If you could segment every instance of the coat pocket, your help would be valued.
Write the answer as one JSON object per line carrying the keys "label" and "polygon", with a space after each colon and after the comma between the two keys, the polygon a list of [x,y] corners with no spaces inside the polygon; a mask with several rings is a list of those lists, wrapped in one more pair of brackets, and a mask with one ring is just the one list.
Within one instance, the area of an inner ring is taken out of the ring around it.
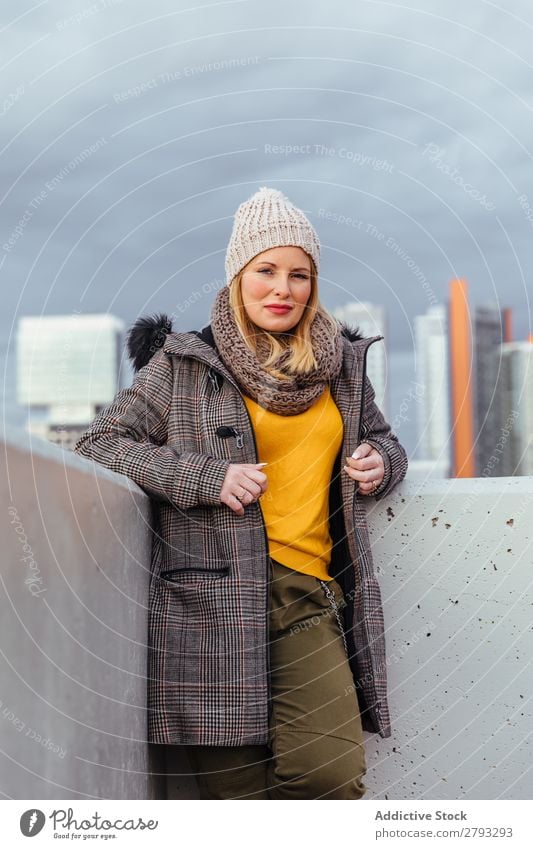
{"label": "coat pocket", "polygon": [[230,572],[229,565],[225,566],[208,567],[194,566],[186,566],[174,568],[160,572],[157,577],[165,583],[196,583],[200,580],[204,580],[208,581],[220,579],[228,576]]}

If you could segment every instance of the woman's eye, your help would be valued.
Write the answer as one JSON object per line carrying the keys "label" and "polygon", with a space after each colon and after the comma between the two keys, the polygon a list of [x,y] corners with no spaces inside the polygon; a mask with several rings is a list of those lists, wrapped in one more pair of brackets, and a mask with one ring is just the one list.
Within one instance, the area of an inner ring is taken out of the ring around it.
{"label": "woman's eye", "polygon": [[[299,273],[295,273],[293,276],[297,277],[301,279],[305,280],[309,279],[307,275]],[[266,268],[258,270],[260,274],[266,272],[270,273],[272,269]]]}

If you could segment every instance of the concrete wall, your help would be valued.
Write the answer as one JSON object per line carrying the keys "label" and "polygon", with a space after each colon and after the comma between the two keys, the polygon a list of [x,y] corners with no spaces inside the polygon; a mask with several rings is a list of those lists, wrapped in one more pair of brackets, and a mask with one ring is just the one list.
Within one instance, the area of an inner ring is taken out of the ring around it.
{"label": "concrete wall", "polygon": [[9,797],[29,799],[154,798],[158,785],[146,739],[146,641],[150,546],[149,526],[150,502],[147,496],[126,478],[95,466],[89,461],[20,431],[10,431],[2,446],[1,496],[2,544],[0,643],[0,791]]}
{"label": "concrete wall", "polygon": [[532,609],[533,549],[532,543],[533,477],[515,478],[481,478],[402,483],[389,499],[371,504],[369,515],[375,561],[381,570],[379,577],[385,612],[390,703],[393,720],[393,737],[385,740],[374,737],[367,740],[370,782],[378,799],[531,799],[532,774],[532,660],[533,654]]}
{"label": "concrete wall", "polygon": [[[164,786],[163,747],[146,745],[146,636],[150,543],[150,501],[131,481],[20,431],[9,431],[2,447],[2,551],[0,641],[0,791],[10,798],[165,798],[195,798],[195,784],[178,746],[170,749],[168,791]],[[533,478],[493,478],[445,481],[404,481],[387,500],[367,503],[374,555],[384,601],[393,736],[386,740],[366,734],[368,799],[530,799],[531,730],[531,607]]]}

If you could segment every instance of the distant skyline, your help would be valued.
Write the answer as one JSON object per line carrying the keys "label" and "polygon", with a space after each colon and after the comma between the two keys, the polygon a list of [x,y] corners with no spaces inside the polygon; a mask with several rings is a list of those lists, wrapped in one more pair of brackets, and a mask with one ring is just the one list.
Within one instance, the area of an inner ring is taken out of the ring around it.
{"label": "distant skyline", "polygon": [[[223,282],[225,252],[237,206],[263,184],[279,188],[310,217],[321,239],[320,294],[330,310],[354,298],[384,304],[388,324],[386,343],[391,361],[403,351],[414,377],[414,316],[446,301],[451,278],[467,279],[471,306],[494,304],[513,308],[513,338],[526,339],[531,332],[533,189],[530,179],[533,93],[530,53],[533,9],[527,2],[449,4],[432,0],[407,7],[398,2],[331,3],[323,5],[238,0],[194,5],[158,0],[148,5],[105,0],[74,8],[66,0],[34,4],[26,1],[2,10],[3,72],[0,81],[0,177],[1,191],[0,276],[3,294],[0,334],[5,346],[21,315],[110,312],[130,324],[140,315],[162,311],[173,314],[176,330],[194,329],[207,322],[215,291]],[[15,364],[8,355],[4,368],[10,382]]]}

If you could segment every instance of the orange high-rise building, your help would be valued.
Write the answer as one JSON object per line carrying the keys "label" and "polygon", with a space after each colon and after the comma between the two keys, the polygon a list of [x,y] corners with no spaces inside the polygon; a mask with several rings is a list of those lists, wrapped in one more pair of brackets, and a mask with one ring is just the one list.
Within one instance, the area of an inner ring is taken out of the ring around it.
{"label": "orange high-rise building", "polygon": [[503,318],[503,342],[512,342],[512,326],[511,322],[512,316],[512,312],[511,308],[507,307],[502,310]]}
{"label": "orange high-rise building", "polygon": [[453,441],[452,464],[452,477],[475,477],[474,432],[473,398],[472,393],[473,379],[472,356],[472,325],[468,303],[468,287],[465,279],[455,279],[450,282],[449,322],[451,420]]}

